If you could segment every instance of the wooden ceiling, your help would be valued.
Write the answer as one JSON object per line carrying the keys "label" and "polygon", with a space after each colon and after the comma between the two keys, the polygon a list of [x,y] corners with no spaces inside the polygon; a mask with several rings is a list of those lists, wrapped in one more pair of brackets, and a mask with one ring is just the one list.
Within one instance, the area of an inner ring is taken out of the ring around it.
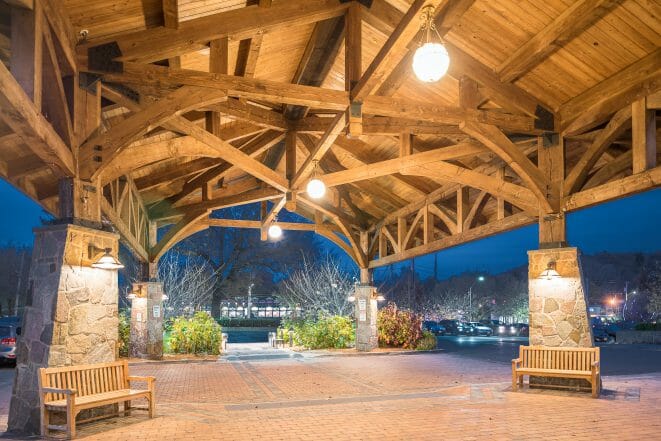
{"label": "wooden ceiling", "polygon": [[[75,0],[6,0],[0,3],[0,59],[5,64],[0,125],[0,174],[53,213],[58,214],[58,179],[69,175],[103,188],[101,210],[140,256],[153,261],[180,239],[222,221],[208,219],[212,209],[253,202],[264,204],[261,231],[285,208],[314,221],[316,230],[346,250],[362,267],[382,265],[534,222],[549,222],[568,211],[659,185],[657,120],[661,79],[661,6],[652,0]],[[435,24],[451,57],[449,73],[436,84],[421,83],[411,71],[411,57],[419,41],[420,11],[427,4],[434,6]],[[313,172],[313,160],[319,160],[319,173],[331,188],[323,200],[315,201],[305,194],[305,184]],[[149,226],[174,225],[158,243],[149,240]]]}

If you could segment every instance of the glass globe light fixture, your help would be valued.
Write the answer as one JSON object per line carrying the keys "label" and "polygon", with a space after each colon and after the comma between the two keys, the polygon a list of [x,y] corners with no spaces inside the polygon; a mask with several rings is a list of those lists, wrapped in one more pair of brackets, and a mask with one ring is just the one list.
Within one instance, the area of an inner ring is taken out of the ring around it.
{"label": "glass globe light fixture", "polygon": [[317,176],[318,165],[318,161],[316,160],[313,162],[314,166],[312,176],[306,187],[307,194],[313,199],[317,199],[321,198],[325,195],[326,191],[326,186]]}
{"label": "glass globe light fixture", "polygon": [[[426,36],[425,40],[416,51],[413,58],[412,69],[419,80],[430,83],[438,81],[446,74],[449,67],[450,61],[449,55],[446,49],[440,42],[441,39],[435,26],[433,19],[433,6],[428,6],[423,9],[421,18],[423,21],[421,28]],[[432,30],[438,35],[439,42],[433,42],[431,38]]]}
{"label": "glass globe light fixture", "polygon": [[316,199],[322,198],[325,194],[326,190],[326,186],[321,180],[317,178],[312,178],[308,183],[306,189],[307,193],[311,198]]}
{"label": "glass globe light fixture", "polygon": [[278,225],[274,223],[269,227],[268,232],[269,237],[273,239],[277,239],[281,237],[282,235],[282,228]]}

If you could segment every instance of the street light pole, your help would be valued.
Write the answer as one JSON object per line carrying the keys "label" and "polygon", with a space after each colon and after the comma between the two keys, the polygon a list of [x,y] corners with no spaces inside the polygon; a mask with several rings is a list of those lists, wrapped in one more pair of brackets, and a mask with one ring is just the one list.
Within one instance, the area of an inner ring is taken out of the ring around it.
{"label": "street light pole", "polygon": [[479,276],[478,275],[477,280],[473,282],[469,288],[468,292],[469,296],[469,321],[472,321],[473,314],[472,305],[472,288],[475,284],[476,281],[478,282],[482,282],[485,280],[484,276]]}

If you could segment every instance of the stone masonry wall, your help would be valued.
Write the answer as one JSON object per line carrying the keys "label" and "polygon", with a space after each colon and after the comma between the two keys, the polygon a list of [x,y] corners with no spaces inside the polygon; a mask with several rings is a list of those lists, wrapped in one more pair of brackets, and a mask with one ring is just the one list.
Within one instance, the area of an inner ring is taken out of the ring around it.
{"label": "stone masonry wall", "polygon": [[90,243],[100,248],[111,248],[116,254],[118,245],[118,238],[115,234],[72,225],[56,225],[35,230],[35,238],[30,277],[30,286],[23,321],[23,332],[17,342],[17,367],[10,407],[8,430],[25,433],[38,433],[40,421],[38,387],[38,369],[42,367],[55,367],[114,361],[117,355],[118,321],[118,286],[117,271],[91,268],[87,249]]}
{"label": "stone masonry wall", "polygon": [[155,359],[161,359],[163,354],[163,296],[162,283],[156,282],[143,282],[133,285],[140,292],[140,296],[132,300],[130,336],[130,353],[132,357]]}
{"label": "stone masonry wall", "polygon": [[[556,347],[560,346],[571,347],[590,347],[594,345],[588,312],[578,248],[561,248],[529,251],[529,299],[530,321],[530,344]],[[540,273],[545,270],[549,261],[555,261],[557,271],[561,277],[548,280],[539,278]]]}
{"label": "stone masonry wall", "polygon": [[377,300],[372,298],[376,288],[364,285],[357,285],[355,289],[355,306],[356,328],[356,349],[359,351],[370,351],[378,347],[377,321]]}

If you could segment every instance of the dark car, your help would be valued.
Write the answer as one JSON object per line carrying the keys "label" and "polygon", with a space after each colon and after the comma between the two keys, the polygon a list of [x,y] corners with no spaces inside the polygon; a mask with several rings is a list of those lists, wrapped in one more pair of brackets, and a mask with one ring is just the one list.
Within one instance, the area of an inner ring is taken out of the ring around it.
{"label": "dark car", "polygon": [[446,331],[445,327],[439,323],[434,321],[423,321],[422,326],[423,330],[426,330],[431,332],[436,335],[444,335]]}
{"label": "dark car", "polygon": [[493,335],[493,331],[491,327],[481,323],[477,322],[470,322],[469,325],[471,325],[473,329],[473,335],[485,336],[489,337]]}
{"label": "dark car", "polygon": [[597,342],[608,342],[612,338],[608,333],[603,327],[593,327],[593,333],[594,341]]}
{"label": "dark car", "polygon": [[450,319],[440,321],[440,325],[442,325],[445,329],[445,333],[449,335],[473,335],[473,328],[468,323],[462,322],[458,320],[448,320]]}
{"label": "dark car", "polygon": [[17,337],[20,333],[21,328],[11,323],[6,322],[4,323],[0,323],[0,362],[16,364],[16,341]]}

